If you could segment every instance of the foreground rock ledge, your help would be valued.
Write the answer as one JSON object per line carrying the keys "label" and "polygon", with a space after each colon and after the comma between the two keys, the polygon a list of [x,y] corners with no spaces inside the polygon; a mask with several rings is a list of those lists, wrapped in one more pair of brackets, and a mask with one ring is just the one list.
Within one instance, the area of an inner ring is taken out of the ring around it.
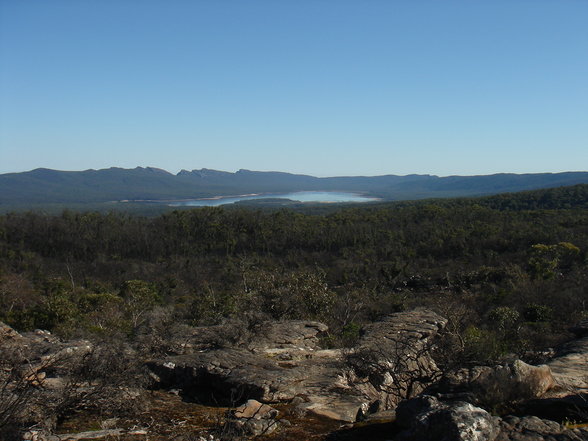
{"label": "foreground rock ledge", "polygon": [[[313,322],[282,322],[260,340],[263,344],[252,345],[251,350],[241,348],[205,350],[191,354],[173,356],[148,362],[148,366],[154,374],[159,387],[179,389],[186,398],[201,402],[235,406],[249,399],[254,399],[264,403],[295,402],[298,408],[341,421],[352,422],[362,418],[369,410],[382,410],[393,406],[399,401],[398,388],[390,388],[390,376],[385,373],[394,368],[393,361],[399,359],[412,360],[430,370],[437,369],[424,349],[447,321],[430,310],[418,309],[413,311],[393,314],[381,322],[367,326],[358,346],[350,352],[370,351],[379,348],[377,361],[378,372],[363,372],[346,363],[347,355],[340,350],[319,350],[315,344],[317,334],[326,331],[326,326]],[[288,332],[289,325],[304,332]],[[385,347],[391,356],[380,350]],[[283,335],[291,336],[284,340]]]}

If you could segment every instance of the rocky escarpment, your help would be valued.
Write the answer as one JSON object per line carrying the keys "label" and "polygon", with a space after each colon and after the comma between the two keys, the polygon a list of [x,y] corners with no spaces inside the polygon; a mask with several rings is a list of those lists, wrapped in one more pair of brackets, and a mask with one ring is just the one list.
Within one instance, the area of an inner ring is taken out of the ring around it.
{"label": "rocky escarpment", "polygon": [[[543,366],[531,366],[519,360],[498,366],[478,366],[446,373],[440,382],[427,390],[426,394],[401,402],[396,409],[396,424],[405,430],[393,437],[395,441],[413,441],[425,439],[432,441],[536,441],[540,440],[575,441],[588,440],[588,397],[585,392],[588,370],[588,331],[587,322],[583,322],[571,329],[580,337],[560,347],[554,358]],[[516,414],[499,417],[493,413],[502,408],[510,410]]]}
{"label": "rocky escarpment", "polygon": [[[122,344],[117,346],[96,344],[86,340],[63,341],[46,331],[38,330],[21,334],[0,322],[0,438],[9,434],[11,439],[15,436],[10,431],[14,429],[16,433],[24,427],[34,427],[45,433],[51,433],[55,428],[59,419],[72,412],[90,407],[101,408],[105,414],[109,411],[123,412],[143,390],[132,387],[139,384],[140,367],[131,349]],[[36,434],[37,439],[45,439]]]}
{"label": "rocky escarpment", "polygon": [[252,398],[264,403],[295,402],[300,410],[309,411],[341,421],[355,421],[370,411],[389,408],[406,395],[417,392],[426,385],[421,375],[421,384],[416,384],[403,374],[415,369],[433,379],[437,368],[426,350],[446,321],[429,310],[416,310],[392,315],[382,322],[367,327],[357,346],[349,351],[320,349],[317,345],[320,334],[326,331],[326,326],[313,322],[285,322],[272,324],[267,331],[248,344],[246,348],[216,349],[206,350],[149,361],[148,365],[154,374],[160,387],[181,389],[181,393],[194,400],[223,403],[229,406]]}
{"label": "rocky escarpment", "polygon": [[512,362],[494,366],[477,366],[459,369],[445,373],[438,384],[429,390],[435,391],[442,397],[449,399],[457,398],[466,399],[470,402],[488,408],[495,408],[538,398],[543,396],[555,387],[555,380],[549,367],[545,365],[539,366],[530,365],[520,360],[516,360]]}
{"label": "rocky escarpment", "polygon": [[585,320],[569,329],[579,337],[562,345],[557,349],[554,357],[546,363],[554,379],[554,387],[544,396],[540,399],[530,400],[524,404],[524,411],[538,416],[555,419],[559,421],[565,420],[574,421],[588,421],[588,320]]}
{"label": "rocky escarpment", "polygon": [[[18,417],[28,426],[42,427],[45,431],[32,431],[29,438],[55,440],[55,417],[68,405],[64,398],[74,398],[76,413],[85,408],[100,408],[101,414],[114,405],[117,417],[120,410],[117,403],[144,401],[128,399],[139,394],[172,398],[183,405],[197,406],[188,402],[207,403],[223,414],[221,432],[210,430],[206,434],[228,433],[246,437],[269,434],[277,430],[278,436],[310,421],[324,420],[331,423],[364,421],[353,428],[388,420],[390,430],[383,439],[400,441],[433,440],[520,441],[549,440],[574,441],[588,439],[588,429],[584,423],[588,420],[588,409],[584,383],[587,372],[585,334],[559,348],[556,356],[545,365],[533,366],[517,360],[494,366],[475,366],[441,373],[428,353],[445,320],[431,311],[421,309],[391,315],[380,322],[365,326],[356,347],[344,350],[320,349],[320,339],[327,331],[326,326],[317,322],[289,321],[266,324],[248,339],[234,339],[234,325],[185,329],[186,333],[168,346],[174,354],[148,361],[154,386],[174,392],[154,391],[149,395],[127,380],[139,372],[128,368],[141,364],[139,353],[126,345],[113,347],[111,352],[105,352],[99,344],[83,340],[63,341],[44,331],[21,334],[0,323],[1,373],[9,386],[0,391],[0,406],[6,406],[22,386],[32,392]],[[106,428],[91,435],[98,437],[148,433],[152,430],[170,431],[161,427],[143,425],[146,420],[138,417]],[[239,341],[236,347],[221,348],[219,344],[225,331],[231,333],[230,341]],[[78,432],[67,434],[74,439],[87,438],[86,427],[79,427]],[[220,404],[231,408],[219,410]]]}

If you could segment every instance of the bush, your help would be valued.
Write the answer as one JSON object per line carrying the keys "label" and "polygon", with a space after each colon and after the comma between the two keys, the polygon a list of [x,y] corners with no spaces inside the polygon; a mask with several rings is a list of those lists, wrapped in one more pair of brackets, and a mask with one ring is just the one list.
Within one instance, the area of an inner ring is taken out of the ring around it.
{"label": "bush", "polygon": [[523,316],[526,321],[534,323],[542,322],[546,322],[550,321],[553,315],[553,309],[545,305],[535,304],[530,304],[523,310]]}

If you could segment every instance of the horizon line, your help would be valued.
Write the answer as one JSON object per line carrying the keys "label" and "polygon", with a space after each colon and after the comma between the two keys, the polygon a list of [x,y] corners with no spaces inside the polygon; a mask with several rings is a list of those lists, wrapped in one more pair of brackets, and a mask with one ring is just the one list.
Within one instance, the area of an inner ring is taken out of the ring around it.
{"label": "horizon line", "polygon": [[278,173],[292,175],[306,176],[321,179],[336,178],[364,177],[369,178],[387,176],[397,176],[401,177],[410,176],[427,176],[440,178],[459,177],[473,177],[503,175],[523,175],[546,174],[583,173],[588,172],[588,170],[573,170],[551,171],[527,172],[512,172],[506,171],[485,173],[467,174],[456,174],[440,175],[428,173],[414,173],[400,174],[390,173],[370,175],[364,174],[353,175],[351,174],[346,174],[327,176],[318,176],[300,172],[288,172],[277,170],[254,170],[241,168],[235,171],[229,171],[209,168],[205,167],[198,169],[182,169],[175,173],[159,167],[149,166],[138,166],[129,168],[117,166],[110,166],[112,167],[79,169],[54,169],[46,167],[37,167],[33,169],[21,171],[1,172],[0,176],[11,174],[20,174],[29,173],[40,170],[45,170],[57,172],[74,173],[80,173],[92,171],[99,172],[114,169],[124,170],[149,169],[166,173],[172,176],[177,176],[184,172],[191,173],[193,172],[206,171],[235,174],[242,172],[263,173]]}

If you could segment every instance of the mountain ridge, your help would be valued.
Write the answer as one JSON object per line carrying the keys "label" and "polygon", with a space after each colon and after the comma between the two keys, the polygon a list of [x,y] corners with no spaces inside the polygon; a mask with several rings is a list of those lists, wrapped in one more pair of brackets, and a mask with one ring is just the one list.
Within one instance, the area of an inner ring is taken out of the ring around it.
{"label": "mountain ridge", "polygon": [[445,197],[478,196],[588,183],[588,172],[582,171],[551,173],[502,173],[464,176],[456,175],[442,177],[428,174],[317,177],[308,175],[274,171],[256,171],[243,169],[233,172],[205,169],[182,170],[175,174],[156,167],[139,167],[128,169],[116,167],[95,170],[67,171],[39,168],[25,172],[0,174],[0,205],[34,205],[52,203],[72,204],[101,203],[126,200],[131,201],[162,201],[174,199],[191,199],[253,193],[273,193],[303,191],[336,191],[357,192],[387,200],[401,200]]}

